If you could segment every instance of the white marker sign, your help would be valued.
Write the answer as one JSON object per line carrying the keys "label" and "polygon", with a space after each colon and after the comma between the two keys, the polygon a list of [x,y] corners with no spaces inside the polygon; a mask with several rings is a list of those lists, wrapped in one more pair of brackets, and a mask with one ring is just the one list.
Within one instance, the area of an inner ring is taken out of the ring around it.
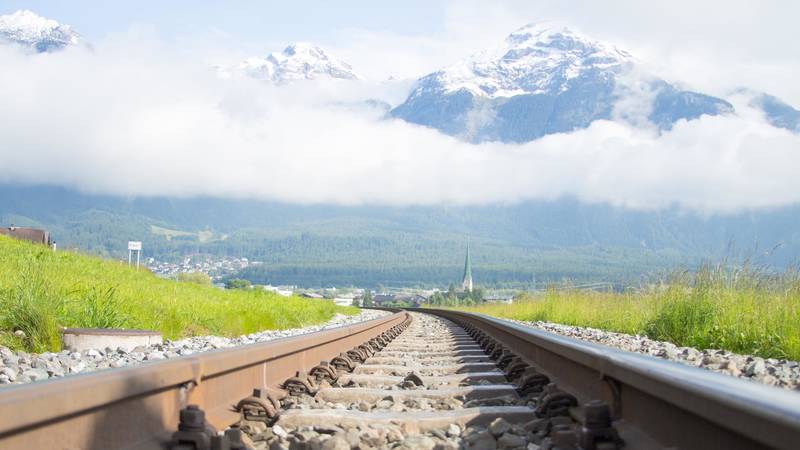
{"label": "white marker sign", "polygon": [[142,247],[142,242],[140,241],[129,241],[128,244],[128,249],[130,250],[134,250],[141,251]]}

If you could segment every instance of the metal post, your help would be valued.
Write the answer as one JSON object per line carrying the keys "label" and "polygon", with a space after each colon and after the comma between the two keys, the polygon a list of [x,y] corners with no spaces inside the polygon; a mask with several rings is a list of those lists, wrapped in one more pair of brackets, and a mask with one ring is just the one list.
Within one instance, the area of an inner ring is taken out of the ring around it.
{"label": "metal post", "polygon": [[138,271],[140,263],[140,258],[141,250],[139,250],[138,249],[137,254],[136,267]]}

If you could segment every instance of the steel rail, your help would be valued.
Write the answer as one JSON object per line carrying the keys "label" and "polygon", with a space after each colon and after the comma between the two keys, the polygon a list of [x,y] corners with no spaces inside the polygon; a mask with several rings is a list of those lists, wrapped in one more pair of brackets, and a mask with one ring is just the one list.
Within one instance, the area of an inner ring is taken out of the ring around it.
{"label": "steel rail", "polygon": [[280,394],[278,386],[297,371],[309,369],[375,337],[406,320],[409,314],[395,310],[395,314],[361,323],[273,341],[214,351],[130,367],[112,369],[37,383],[9,387],[0,390],[0,449],[163,449],[177,427],[180,410],[189,404],[198,404],[205,411],[208,422],[219,430],[236,422],[240,416],[233,408],[239,400],[250,395],[257,388]]}
{"label": "steel rail", "polygon": [[576,396],[581,403],[591,400],[603,400],[612,406],[616,427],[626,441],[626,448],[733,449],[758,449],[762,448],[795,449],[800,445],[800,394],[787,391],[685,365],[627,352],[526,327],[483,315],[457,311],[425,308],[416,311],[431,313],[464,326],[471,326],[487,334],[546,375],[562,389]]}

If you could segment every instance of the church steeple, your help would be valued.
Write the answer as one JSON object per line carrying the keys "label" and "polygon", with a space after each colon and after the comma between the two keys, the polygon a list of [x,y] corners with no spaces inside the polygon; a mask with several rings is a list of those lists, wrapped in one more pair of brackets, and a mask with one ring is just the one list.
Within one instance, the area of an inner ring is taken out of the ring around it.
{"label": "church steeple", "polygon": [[467,244],[464,273],[462,284],[462,289],[470,293],[473,289],[473,283],[471,271],[471,262],[469,240]]}

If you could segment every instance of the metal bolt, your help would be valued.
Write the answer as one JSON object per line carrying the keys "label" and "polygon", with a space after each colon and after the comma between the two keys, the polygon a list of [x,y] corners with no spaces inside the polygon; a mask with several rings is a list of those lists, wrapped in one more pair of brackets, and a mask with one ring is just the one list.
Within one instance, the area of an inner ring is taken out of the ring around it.
{"label": "metal bolt", "polygon": [[179,431],[199,431],[201,432],[205,430],[205,415],[203,410],[197,405],[188,405],[187,407],[182,409],[179,414]]}
{"label": "metal bolt", "polygon": [[611,426],[611,414],[609,406],[604,400],[591,400],[585,404],[584,409],[585,415],[584,426],[589,429],[603,429]]}
{"label": "metal bolt", "polygon": [[240,429],[232,428],[225,431],[224,434],[227,439],[232,450],[242,450],[247,449],[242,440],[242,432]]}
{"label": "metal bolt", "polygon": [[567,450],[576,448],[578,440],[575,432],[569,425],[563,424],[558,424],[553,426],[551,433],[551,438],[555,448],[559,450]]}

